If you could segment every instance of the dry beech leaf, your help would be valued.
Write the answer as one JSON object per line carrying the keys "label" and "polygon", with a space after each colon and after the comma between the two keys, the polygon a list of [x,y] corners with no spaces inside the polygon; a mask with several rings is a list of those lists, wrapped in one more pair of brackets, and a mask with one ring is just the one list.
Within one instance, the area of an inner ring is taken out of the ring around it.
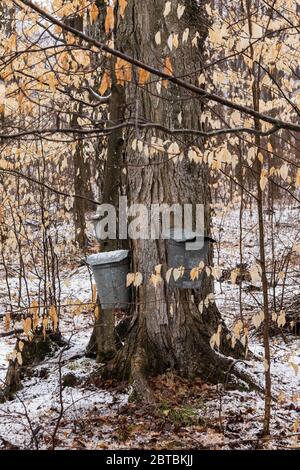
{"label": "dry beech leaf", "polygon": [[23,320],[23,326],[24,334],[28,336],[30,334],[31,330],[31,328],[32,322],[30,317],[27,317],[27,318]]}
{"label": "dry beech leaf", "polygon": [[97,291],[96,284],[93,284],[92,287],[92,302],[96,302],[97,298]]}
{"label": "dry beech leaf", "polygon": [[121,17],[124,18],[125,14],[126,6],[127,8],[127,2],[128,4],[127,0],[119,0],[119,4],[120,12]]}
{"label": "dry beech leaf", "polygon": [[128,273],[126,279],[126,287],[128,287],[134,282],[135,274],[133,273]]}
{"label": "dry beech leaf", "polygon": [[189,28],[186,28],[183,33],[182,38],[182,42],[183,44],[187,42],[188,41],[189,33],[190,32]]}
{"label": "dry beech leaf", "polygon": [[168,16],[171,10],[171,1],[167,1],[165,5],[165,10],[164,8],[163,16],[166,17]]}
{"label": "dry beech leaf", "polygon": [[199,267],[194,267],[196,268],[191,269],[190,275],[190,279],[193,281],[197,280],[199,277],[200,270]]}
{"label": "dry beech leaf", "polygon": [[117,83],[121,85],[121,86],[125,86],[126,83],[131,81],[132,75],[132,68],[131,64],[123,59],[119,58],[118,58],[115,65],[115,73],[117,81]]}
{"label": "dry beech leaf", "polygon": [[114,29],[114,7],[112,6],[108,6],[107,9],[106,17],[105,22],[105,32],[108,33]]}
{"label": "dry beech leaf", "polygon": [[44,317],[42,321],[42,330],[44,339],[46,338],[46,334],[48,326],[48,317]]}
{"label": "dry beech leaf", "polygon": [[172,76],[173,72],[173,69],[170,57],[167,56],[164,61],[164,73],[168,75]]}
{"label": "dry beech leaf", "polygon": [[[172,76],[173,74],[173,70],[172,63],[170,57],[166,57],[164,61],[164,70],[163,70],[166,75]],[[163,83],[164,88],[167,88],[168,86],[168,80],[163,80],[162,85]]]}
{"label": "dry beech leaf", "polygon": [[96,4],[94,3],[93,3],[89,10],[89,15],[92,23],[95,22],[99,15],[99,10]]}
{"label": "dry beech leaf", "polygon": [[171,276],[172,274],[173,268],[169,268],[166,273],[166,280],[168,284],[170,281]]}
{"label": "dry beech leaf", "polygon": [[99,88],[98,90],[101,96],[102,95],[111,87],[111,79],[109,73],[106,71],[105,71],[102,77],[101,83]]}
{"label": "dry beech leaf", "polygon": [[250,271],[251,280],[252,284],[256,286],[260,281],[261,279],[261,268],[260,266],[256,264],[251,267],[249,273]]}
{"label": "dry beech leaf", "polygon": [[173,277],[175,281],[175,282],[179,279],[183,277],[185,270],[186,269],[182,266],[178,268],[174,268],[173,271]]}
{"label": "dry beech leaf", "polygon": [[158,287],[156,286],[162,282],[162,278],[161,278],[160,274],[152,274],[150,278],[150,283],[154,285],[154,287]]}
{"label": "dry beech leaf", "polygon": [[299,188],[300,186],[300,168],[298,168],[296,176],[295,184],[296,188]]}
{"label": "dry beech leaf", "polygon": [[52,325],[54,332],[56,332],[58,328],[58,317],[56,308],[53,304],[50,308],[49,312],[49,316],[51,320],[52,324]]}
{"label": "dry beech leaf", "polygon": [[177,15],[178,19],[182,19],[180,18],[182,17],[186,7],[183,5],[179,4],[177,8]]}
{"label": "dry beech leaf", "polygon": [[162,264],[158,264],[160,265],[156,265],[155,268],[155,273],[160,275],[161,273]]}
{"label": "dry beech leaf", "polygon": [[138,81],[139,85],[143,86],[149,79],[150,77],[150,72],[141,68],[138,68]]}
{"label": "dry beech leaf", "polygon": [[133,284],[135,287],[139,287],[142,283],[143,281],[143,277],[142,273],[138,272],[136,272],[135,275],[134,279]]}
{"label": "dry beech leaf", "polygon": [[5,331],[8,332],[10,331],[11,316],[9,312],[7,312],[5,316]]}
{"label": "dry beech leaf", "polygon": [[94,311],[94,315],[96,320],[98,320],[100,317],[101,309],[100,311],[100,306],[97,304]]}
{"label": "dry beech leaf", "polygon": [[161,33],[162,32],[158,31],[155,36],[155,41],[157,45],[160,45],[161,43]]}
{"label": "dry beech leaf", "polygon": [[16,357],[17,361],[20,366],[22,366],[23,363],[22,356],[21,352],[17,352]]}

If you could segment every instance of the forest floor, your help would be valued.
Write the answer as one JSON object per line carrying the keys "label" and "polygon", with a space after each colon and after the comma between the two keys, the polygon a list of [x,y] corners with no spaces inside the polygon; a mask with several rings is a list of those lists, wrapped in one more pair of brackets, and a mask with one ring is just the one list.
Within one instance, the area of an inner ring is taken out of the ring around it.
{"label": "forest floor", "polygon": [[[93,360],[85,357],[85,349],[92,330],[93,316],[90,308],[81,305],[91,300],[91,281],[87,268],[79,265],[66,266],[62,274],[62,301],[70,305],[64,309],[60,325],[61,330],[68,343],[66,349],[55,351],[41,363],[33,367],[30,376],[23,381],[23,388],[13,400],[0,405],[0,449],[21,448],[51,448],[54,441],[56,449],[128,449],[132,448],[151,449],[251,449],[260,448],[279,449],[300,448],[300,441],[297,434],[300,430],[300,375],[298,371],[300,364],[300,337],[292,335],[289,330],[279,329],[271,339],[273,392],[271,438],[265,442],[260,439],[264,404],[263,397],[254,392],[242,392],[205,384],[200,381],[188,382],[177,377],[171,372],[152,380],[152,385],[159,400],[157,405],[149,406],[128,402],[129,390],[122,384],[104,383],[90,378],[97,375],[98,364]],[[256,357],[248,364],[258,381],[263,381],[263,349],[261,336],[251,323],[252,317],[260,311],[261,291],[246,280],[240,285],[233,284],[225,274],[221,282],[216,282],[216,302],[230,328],[240,319],[240,297],[242,301],[242,313],[250,328],[249,347]],[[214,220],[214,236],[218,242],[215,253],[215,262],[221,265],[225,273],[235,269],[240,262],[239,239],[239,207],[229,207],[217,211]],[[276,241],[274,256],[279,266],[285,255],[297,241],[298,233],[299,207],[275,211],[272,230],[271,217],[267,225],[267,237],[268,257],[272,257],[272,239]],[[299,255],[291,257],[286,281],[269,290],[283,309],[289,302],[295,306],[300,295]],[[243,215],[243,262],[252,265],[258,254],[256,216],[248,208]],[[4,380],[7,367],[7,356],[15,346],[15,336],[0,337],[0,380]],[[7,295],[4,281],[0,281],[0,299]],[[4,332],[4,321],[0,326],[0,331]],[[29,290],[34,290],[33,280]]]}

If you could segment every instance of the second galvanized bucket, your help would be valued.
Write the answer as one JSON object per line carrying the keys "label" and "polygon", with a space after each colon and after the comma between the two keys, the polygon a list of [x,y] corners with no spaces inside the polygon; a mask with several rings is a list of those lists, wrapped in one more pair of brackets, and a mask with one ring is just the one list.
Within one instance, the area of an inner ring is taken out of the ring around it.
{"label": "second galvanized bucket", "polygon": [[87,256],[87,263],[90,265],[93,272],[102,309],[127,309],[130,307],[131,295],[131,289],[126,287],[126,280],[130,267],[129,250],[115,250],[117,251],[105,252]]}
{"label": "second galvanized bucket", "polygon": [[[200,274],[198,279],[191,280],[190,274],[192,269],[197,267],[202,260],[206,265],[208,262],[209,242],[213,242],[215,241],[208,237],[196,237],[193,232],[173,230],[169,239],[166,240],[167,248],[168,268],[177,268],[184,267],[184,275],[175,281],[172,274],[170,281],[170,286],[182,289],[200,289],[203,282],[203,273]],[[200,247],[202,248],[189,250],[187,244],[194,241],[198,241]]]}

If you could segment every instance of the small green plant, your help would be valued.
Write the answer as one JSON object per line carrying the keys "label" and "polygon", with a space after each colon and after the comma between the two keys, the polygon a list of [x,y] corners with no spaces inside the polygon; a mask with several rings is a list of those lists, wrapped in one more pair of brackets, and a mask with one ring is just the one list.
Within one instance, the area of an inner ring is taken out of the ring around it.
{"label": "small green plant", "polygon": [[199,419],[199,415],[198,411],[190,406],[186,405],[174,407],[171,403],[163,402],[159,408],[160,413],[169,419],[173,424],[181,426],[186,426],[198,423]]}

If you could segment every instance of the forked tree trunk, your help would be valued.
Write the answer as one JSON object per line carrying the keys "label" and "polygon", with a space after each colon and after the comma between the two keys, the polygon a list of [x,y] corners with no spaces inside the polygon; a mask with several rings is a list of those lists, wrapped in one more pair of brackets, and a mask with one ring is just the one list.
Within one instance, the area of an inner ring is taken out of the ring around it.
{"label": "forked tree trunk", "polygon": [[[241,358],[244,351],[239,342],[234,351],[231,347],[230,335],[215,305],[211,303],[200,313],[198,306],[213,291],[213,281],[207,276],[200,291],[173,289],[164,281],[155,286],[148,281],[156,266],[162,264],[162,278],[167,270],[166,244],[165,240],[133,240],[132,244],[133,256],[133,271],[142,273],[144,282],[136,291],[132,320],[125,345],[106,369],[107,375],[131,380],[137,393],[148,400],[152,399],[151,392],[147,384],[147,375],[161,373],[171,367],[185,377],[199,376],[211,383],[228,381],[233,368],[233,360],[216,352],[210,346],[210,339],[221,322],[222,326],[220,353]],[[170,58],[174,75],[185,76],[190,81],[196,84],[203,64],[203,44],[207,31],[204,7],[199,7],[198,2],[191,0],[172,1],[172,11],[164,18],[165,0],[148,0],[141,6],[139,1],[129,0],[124,19],[120,19],[117,30],[117,48],[147,63],[162,69],[166,57]],[[160,151],[150,157],[146,151],[133,150],[132,142],[136,137],[151,146],[151,138],[156,137],[164,141],[170,137],[159,131],[149,130],[137,136],[137,130],[131,130],[127,136],[125,153],[128,179],[128,204],[143,204],[150,210],[150,204],[204,204],[206,235],[210,230],[210,193],[207,167],[203,164],[198,165],[188,159],[187,152],[191,145],[203,146],[203,142],[190,136],[181,139],[180,146],[184,151],[185,155],[182,161],[176,161]],[[201,129],[201,116],[203,104],[200,99],[170,84],[159,92],[157,86],[157,77],[151,77],[144,86],[136,86],[137,70],[133,70],[132,81],[125,86],[128,116],[162,124],[169,128],[188,128]],[[178,34],[179,47],[170,51],[167,41],[171,33]],[[179,4],[186,6],[182,19],[177,18],[177,8]],[[185,28],[189,28],[189,39],[183,43],[182,39]],[[155,34],[161,31],[161,44],[155,43]],[[197,33],[197,44],[191,45]]]}

